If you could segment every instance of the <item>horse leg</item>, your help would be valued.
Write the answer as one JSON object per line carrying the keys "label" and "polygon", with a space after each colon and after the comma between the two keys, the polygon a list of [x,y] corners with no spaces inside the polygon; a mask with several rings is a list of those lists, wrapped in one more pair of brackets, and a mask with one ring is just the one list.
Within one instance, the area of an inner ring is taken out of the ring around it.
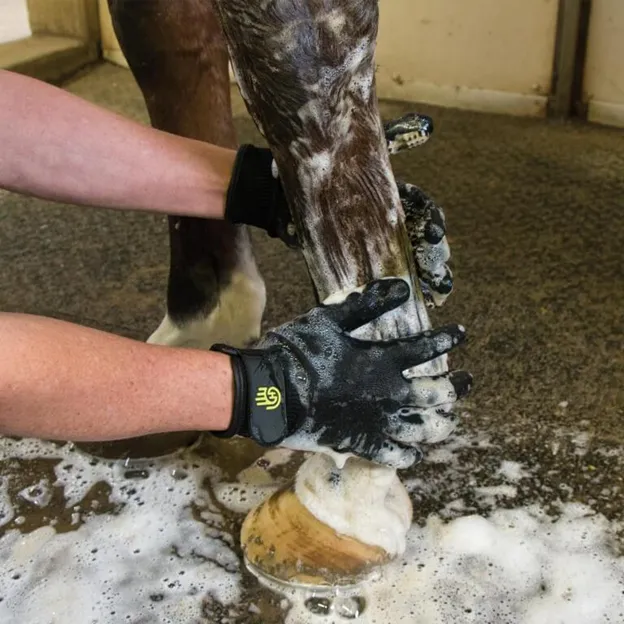
{"label": "horse leg", "polygon": [[[237,145],[231,111],[228,54],[218,19],[211,0],[109,0],[114,27],[122,49],[144,96],[152,125],[160,130],[234,149]],[[258,337],[265,301],[265,289],[253,256],[249,234],[246,228],[217,221],[171,216],[169,222],[171,252],[166,314],[161,324],[147,341],[165,345],[207,348],[218,341],[242,347]]]}
{"label": "horse leg", "polygon": [[[114,27],[122,49],[144,96],[152,125],[162,130],[234,149],[236,142],[230,105],[230,89],[227,52],[220,26],[210,0],[109,0]],[[265,287],[254,260],[249,234],[246,228],[222,222],[172,216],[168,218],[171,253],[166,315],[148,342],[173,346],[208,348],[219,341],[242,347],[259,336],[265,301]],[[81,448],[92,454],[105,457],[148,457],[164,455],[195,442],[199,436],[196,432],[148,436],[100,444],[80,444]]]}
{"label": "horse leg", "polygon": [[[392,171],[376,98],[374,78],[374,53],[378,23],[377,0],[266,0],[258,3],[247,0],[215,0],[241,91],[254,120],[264,134],[274,155],[308,268],[320,297],[335,299],[375,278],[398,276],[410,281],[414,297],[398,310],[361,329],[358,335],[370,338],[393,338],[429,328],[429,321],[419,287],[398,192]],[[326,584],[355,578],[377,564],[402,552],[411,519],[410,501],[393,471],[361,461],[350,460],[340,473],[330,461],[317,454],[303,464],[294,483],[249,514],[241,532],[245,554],[255,568],[286,581]],[[410,374],[433,374],[446,370],[444,357]],[[440,414],[439,431],[449,432],[453,424]],[[382,544],[379,535],[393,538]]]}

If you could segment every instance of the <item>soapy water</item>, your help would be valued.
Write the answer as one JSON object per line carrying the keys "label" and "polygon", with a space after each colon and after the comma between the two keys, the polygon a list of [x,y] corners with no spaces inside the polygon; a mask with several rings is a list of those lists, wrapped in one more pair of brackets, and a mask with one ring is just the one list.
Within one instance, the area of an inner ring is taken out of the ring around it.
{"label": "soapy water", "polygon": [[[322,592],[312,588],[257,589],[251,599],[247,587],[254,582],[242,563],[237,533],[245,512],[295,474],[297,454],[282,450],[271,451],[234,476],[198,451],[137,464],[94,460],[66,445],[0,439],[2,478],[0,485],[0,622],[11,624],[153,622],[157,623],[284,622],[288,624],[344,623],[354,620],[362,624],[405,623],[608,624],[624,622],[624,559],[618,553],[620,525],[585,505],[560,502],[556,515],[536,503],[476,513],[462,497],[424,516],[408,530],[406,552],[363,586]],[[531,479],[531,470],[518,461],[502,460],[489,472],[500,481],[498,487],[485,480],[464,480],[457,454],[465,446],[492,453],[487,440],[463,440],[456,436],[435,451],[434,460],[423,467],[460,480],[463,493],[470,491],[474,504],[514,503],[513,490]],[[422,487],[414,476],[405,481],[417,505]],[[49,468],[46,474],[24,471],[24,466],[45,460]],[[51,509],[59,490],[63,492],[65,509]],[[268,596],[274,597],[272,615],[266,614]],[[104,483],[104,491],[95,497],[98,484]],[[36,527],[28,518],[39,513]]]}
{"label": "soapy water", "polygon": [[[563,508],[561,518],[554,522],[537,508],[497,511],[488,519],[478,516],[467,516],[447,523],[432,515],[424,527],[412,527],[408,535],[408,547],[403,559],[388,566],[378,580],[369,584],[356,600],[360,607],[358,621],[375,624],[387,622],[441,624],[456,622],[543,624],[603,624],[624,622],[624,561],[611,553],[609,523],[583,506]],[[311,609],[309,601],[293,598],[293,607],[287,617],[288,624],[301,624],[327,621],[317,609]],[[336,601],[324,596],[326,615],[335,614],[337,622],[344,618],[345,597],[338,596]]]}
{"label": "soapy water", "polygon": [[[367,588],[373,580],[381,578],[381,572],[373,571],[366,580],[354,585],[342,585],[338,587],[314,587],[299,583],[287,583],[269,576],[249,562],[246,562],[247,567],[258,579],[260,583],[274,592],[291,597],[290,605],[295,604],[296,621],[308,622],[313,623],[316,619],[312,616],[321,616],[321,622],[327,622],[327,617],[343,620],[360,620],[367,608],[367,602],[364,594],[368,591]],[[291,621],[291,617],[286,621]]]}
{"label": "soapy water", "polygon": [[[72,449],[70,445],[59,447],[35,441],[16,442],[4,439],[0,447],[0,457],[59,458],[54,468],[55,485],[63,486],[67,509],[71,511],[76,530],[56,530],[54,520],[25,534],[17,527],[6,530],[0,541],[0,557],[3,562],[0,578],[0,620],[4,623],[97,622],[191,622],[201,616],[202,600],[208,592],[224,604],[237,600],[239,588],[238,561],[225,533],[194,518],[199,513],[211,513],[202,497],[202,481],[216,469],[209,464],[188,464],[188,457],[146,463],[139,468],[123,462],[99,462]],[[92,488],[103,481],[109,483],[113,514],[97,515],[97,505],[83,505]],[[45,507],[46,499],[39,495],[40,481],[16,495],[37,508]],[[183,467],[187,477],[179,478]]]}

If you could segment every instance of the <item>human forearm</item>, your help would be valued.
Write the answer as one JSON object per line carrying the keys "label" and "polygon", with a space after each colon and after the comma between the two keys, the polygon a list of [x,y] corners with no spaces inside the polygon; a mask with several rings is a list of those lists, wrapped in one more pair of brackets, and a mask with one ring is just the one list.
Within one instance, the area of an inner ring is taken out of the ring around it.
{"label": "human forearm", "polygon": [[198,430],[223,430],[228,427],[232,412],[232,376],[229,358],[220,354],[187,349],[177,349],[146,344],[63,322],[45,318],[18,314],[0,314],[0,434],[63,440],[88,441],[120,439],[153,433]]}
{"label": "human forearm", "polygon": [[33,79],[0,69],[0,187],[50,200],[109,208],[130,209],[219,219],[223,217],[225,197],[235,157],[235,151],[157,131],[107,111],[62,90]]}

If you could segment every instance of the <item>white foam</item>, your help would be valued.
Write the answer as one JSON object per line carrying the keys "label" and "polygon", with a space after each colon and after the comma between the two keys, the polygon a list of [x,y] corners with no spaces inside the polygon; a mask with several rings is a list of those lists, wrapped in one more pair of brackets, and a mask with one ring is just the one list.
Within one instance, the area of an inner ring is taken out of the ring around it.
{"label": "white foam", "polygon": [[0,527],[9,522],[14,518],[14,513],[12,504],[8,494],[8,485],[9,481],[7,477],[0,477]]}
{"label": "white foam", "polygon": [[52,498],[52,493],[47,479],[42,479],[37,483],[25,488],[18,493],[19,497],[35,506],[40,508],[45,507],[49,504]]}
{"label": "white foam", "polygon": [[524,469],[522,465],[518,462],[505,460],[501,462],[501,465],[497,473],[499,475],[509,482],[516,483],[523,479],[528,477],[528,473]]}
{"label": "white foam", "polygon": [[311,155],[306,158],[301,159],[299,167],[299,174],[301,178],[305,178],[305,176],[311,176],[315,184],[320,184],[329,177],[331,172],[333,163],[332,164],[333,156],[329,151],[325,150]]}
{"label": "white foam", "polygon": [[381,467],[372,467],[370,463],[354,458],[346,462],[344,469],[338,470],[333,461],[327,456],[319,454],[309,458],[298,471],[295,486],[295,491],[299,499],[313,515],[339,533],[350,536],[364,543],[379,546],[394,557],[405,550],[405,536],[411,523],[412,513],[411,503],[403,486],[394,471]]}
{"label": "white foam", "polygon": [[515,498],[517,495],[517,487],[510,485],[500,485],[496,486],[489,486],[477,487],[474,491],[477,498],[483,503],[492,507],[496,505],[497,500],[501,498]]}
{"label": "white foam", "polygon": [[[207,503],[204,480],[223,483],[216,468],[192,455],[141,464],[141,477],[126,478],[126,465],[110,462],[96,463],[72,449],[34,441],[17,442],[0,439],[0,457],[59,458],[56,484],[65,488],[69,510],[81,505],[81,496],[103,477],[111,486],[111,499],[119,505],[116,515],[81,516],[78,530],[60,534],[47,525],[25,535],[11,529],[0,538],[0,621],[4,624],[81,624],[87,620],[110,624],[126,621],[185,624],[200,622],[203,603],[212,595],[223,604],[224,617],[214,622],[244,621],[227,614],[245,613],[255,617],[262,608],[259,601],[240,606],[240,563],[230,547],[233,537],[220,529],[223,518],[219,509]],[[462,498],[456,498],[437,514],[429,515],[424,526],[412,525],[407,534],[405,553],[383,571],[381,578],[358,590],[363,600],[346,594],[328,601],[330,616],[313,615],[304,604],[313,596],[300,591],[287,593],[281,604],[289,624],[338,624],[360,612],[360,624],[404,623],[433,624],[461,623],[550,624],[621,624],[624,620],[624,559],[615,553],[616,532],[623,528],[580,504],[560,505],[561,517],[555,521],[536,506],[494,512],[488,517],[468,515],[444,522],[445,512],[470,513]],[[379,502],[371,499],[362,483],[349,494],[353,518],[346,517],[348,507],[338,486],[328,499],[316,498],[316,511],[342,505],[347,527],[354,522],[372,528]],[[281,484],[266,478],[272,468],[289,462],[291,453],[276,449],[238,474],[238,494],[230,496],[236,508],[244,491],[250,508],[249,486],[269,488]],[[512,492],[513,485],[495,486],[494,491],[472,481],[465,494],[473,490],[496,498]],[[498,474],[513,482],[527,471],[519,464],[502,461]],[[475,448],[476,438],[456,436],[447,445],[451,449]],[[10,506],[7,478],[1,483],[5,506]],[[378,478],[393,479],[391,470]]]}
{"label": "white foam", "polygon": [[325,455],[331,458],[338,469],[343,469],[348,459],[356,456],[351,453],[345,452],[339,453],[326,446],[320,446],[315,438],[311,436],[306,432],[299,431],[287,438],[281,443],[286,447],[291,449],[308,453],[321,454]]}
{"label": "white foam", "polygon": [[[78,510],[84,496],[95,484],[103,480],[111,486],[110,501],[118,505],[115,515],[90,515],[88,510],[71,514],[73,524],[84,523],[76,530],[59,534],[52,526],[44,526],[23,536],[16,530],[7,531],[0,540],[0,599],[0,620],[5,624],[77,624],[87,621],[114,623],[132,621],[191,623],[200,618],[203,600],[209,595],[226,604],[239,600],[240,562],[228,545],[229,536],[214,526],[195,519],[194,509],[206,505],[202,483],[207,476],[216,474],[210,463],[188,465],[185,457],[142,463],[139,471],[125,472],[131,467],[119,462],[94,462],[68,445],[60,447],[32,440],[19,442],[0,438],[0,457],[58,458],[56,485],[65,487],[67,509]],[[43,480],[23,489],[18,496],[36,505],[43,505],[50,488]]]}
{"label": "white foam", "polygon": [[[488,519],[476,515],[464,517],[445,523],[437,515],[431,515],[424,527],[415,526],[410,530],[404,557],[390,565],[379,580],[364,587],[358,593],[365,601],[364,609],[357,621],[361,624],[403,623],[434,624],[462,623],[549,624],[618,624],[624,621],[624,559],[618,558],[610,548],[611,528],[605,517],[592,514],[586,507],[580,515],[577,506],[564,506],[562,518],[554,522],[538,509],[526,508],[496,512]],[[313,624],[329,621],[310,612],[305,604],[311,594],[291,591],[288,595],[293,605],[287,619],[287,624]],[[337,615],[346,608],[343,595],[330,606],[329,615]],[[346,603],[353,605],[353,598],[347,598]]]}
{"label": "white foam", "polygon": [[57,534],[48,526],[22,537],[13,530],[2,539],[0,551],[5,568],[0,575],[0,592],[4,599],[0,606],[0,620],[5,623],[23,624],[84,622],[84,615],[93,614],[101,622],[135,621],[149,616],[153,622],[190,622],[201,615],[197,594],[205,594],[208,588],[218,592],[218,598],[226,603],[236,599],[238,576],[226,574],[207,559],[216,559],[226,547],[207,537],[189,514],[173,516],[165,512],[160,518],[155,508],[118,517],[100,516],[92,519],[75,532]]}
{"label": "white foam", "polygon": [[234,482],[213,482],[213,492],[218,502],[226,508],[236,513],[246,514],[267,499],[290,480],[285,476],[277,480],[272,472],[276,468],[288,463],[292,459],[293,451],[282,448],[275,448],[268,451],[251,465],[238,473]]}
{"label": "white foam", "polygon": [[344,12],[339,9],[332,9],[321,19],[326,22],[336,37],[342,36],[342,31],[346,24],[346,17],[344,14]]}

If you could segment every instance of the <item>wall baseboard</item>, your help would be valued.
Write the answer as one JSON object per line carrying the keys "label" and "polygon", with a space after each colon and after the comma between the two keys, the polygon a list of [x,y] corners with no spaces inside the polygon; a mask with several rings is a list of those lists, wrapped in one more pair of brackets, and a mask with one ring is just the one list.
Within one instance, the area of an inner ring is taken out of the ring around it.
{"label": "wall baseboard", "polygon": [[117,49],[104,49],[102,53],[104,59],[114,64],[121,66],[125,68],[129,68],[128,64],[121,50]]}
{"label": "wall baseboard", "polygon": [[99,60],[99,51],[98,46],[76,38],[42,35],[33,35],[26,38],[11,42],[0,44],[0,68],[6,69],[45,81],[57,84],[70,77],[84,67]]}
{"label": "wall baseboard", "polygon": [[[414,81],[407,83],[399,84],[392,78],[378,71],[377,78],[377,92],[380,99],[396,100],[490,113],[506,114],[517,116],[545,117],[549,98],[543,95],[530,95],[508,92],[431,84]],[[588,105],[588,121],[599,124],[624,128],[624,104],[593,101]],[[104,50],[103,55],[106,60],[127,68],[127,63],[120,50]],[[229,70],[231,84],[236,84],[231,65]]]}
{"label": "wall baseboard", "polygon": [[604,125],[619,127],[624,128],[624,104],[596,101],[589,101],[588,108],[588,121]]}
{"label": "wall baseboard", "polygon": [[[547,109],[548,97],[544,95],[530,95],[508,92],[439,85],[414,81],[397,84],[396,80],[382,72],[378,72],[376,77],[378,98],[382,99],[406,101],[481,112],[505,114],[519,116],[544,117]],[[127,63],[119,50],[104,50],[103,57],[111,62],[127,67]],[[237,84],[230,64],[229,71],[231,84]]]}
{"label": "wall baseboard", "polygon": [[480,89],[458,86],[440,85],[415,81],[406,81],[399,84],[394,78],[379,70],[376,77],[378,98],[383,99],[389,99],[422,103],[446,107],[490,113],[495,113],[519,116],[542,117],[546,115],[548,100],[546,95],[530,95],[519,93]]}

